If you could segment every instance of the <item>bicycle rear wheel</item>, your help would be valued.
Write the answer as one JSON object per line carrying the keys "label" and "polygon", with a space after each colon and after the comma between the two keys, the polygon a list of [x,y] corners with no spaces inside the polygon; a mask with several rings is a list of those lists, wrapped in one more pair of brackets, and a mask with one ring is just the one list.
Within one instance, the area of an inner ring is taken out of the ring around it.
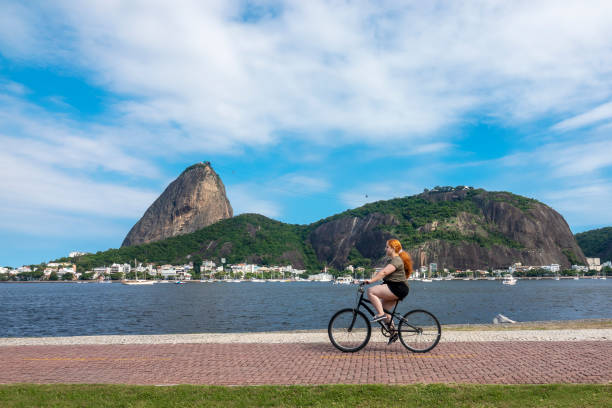
{"label": "bicycle rear wheel", "polygon": [[328,326],[328,334],[331,342],[335,347],[344,352],[355,352],[363,348],[369,341],[371,334],[371,326],[369,321],[361,311],[349,308],[338,311],[331,319]]}
{"label": "bicycle rear wheel", "polygon": [[399,338],[402,344],[410,351],[418,353],[423,353],[432,350],[439,342],[441,335],[441,327],[436,317],[431,313],[424,310],[412,310],[405,314],[398,325]]}

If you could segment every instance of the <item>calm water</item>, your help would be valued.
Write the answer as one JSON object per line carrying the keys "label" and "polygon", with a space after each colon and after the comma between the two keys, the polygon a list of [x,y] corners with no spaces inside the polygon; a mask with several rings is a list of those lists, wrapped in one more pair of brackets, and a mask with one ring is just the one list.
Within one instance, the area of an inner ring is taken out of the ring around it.
{"label": "calm water", "polygon": [[[148,286],[129,286],[118,284],[54,284],[44,283],[22,284],[0,284],[0,337],[59,336],[113,334],[145,334],[264,331],[317,329],[326,328],[330,317],[337,309],[354,306],[357,286],[302,282],[282,283],[243,283],[223,283],[159,284]],[[504,286],[498,281],[439,281],[430,283],[412,282],[410,295],[400,304],[400,310],[405,311],[418,307],[427,309],[437,315],[442,324],[491,323],[496,314],[501,313],[516,321],[561,320],[592,318],[612,318],[612,279],[603,280],[519,281],[515,287]]]}

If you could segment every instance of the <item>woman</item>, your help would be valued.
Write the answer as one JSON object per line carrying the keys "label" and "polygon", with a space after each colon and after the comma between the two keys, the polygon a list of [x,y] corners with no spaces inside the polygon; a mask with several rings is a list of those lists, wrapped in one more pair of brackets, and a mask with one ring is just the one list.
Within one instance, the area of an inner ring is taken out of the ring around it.
{"label": "woman", "polygon": [[371,287],[367,290],[369,300],[377,311],[377,315],[372,320],[373,323],[385,319],[392,332],[389,341],[390,344],[397,340],[397,333],[393,332],[391,316],[384,313],[384,309],[390,310],[394,305],[396,301],[401,300],[407,295],[409,290],[407,280],[413,270],[411,257],[402,249],[400,242],[396,239],[391,239],[387,241],[385,249],[387,256],[391,259],[389,263],[372,278],[364,282],[370,284],[379,280],[383,280],[384,284]]}

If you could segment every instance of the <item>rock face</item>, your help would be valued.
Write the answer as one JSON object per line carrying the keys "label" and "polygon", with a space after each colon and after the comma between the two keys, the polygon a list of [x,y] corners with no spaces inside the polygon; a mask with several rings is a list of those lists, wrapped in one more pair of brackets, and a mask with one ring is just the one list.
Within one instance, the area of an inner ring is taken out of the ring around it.
{"label": "rock face", "polygon": [[[507,193],[493,193],[482,190],[477,194],[460,191],[422,193],[417,198],[432,204],[448,201],[469,201],[474,204],[471,212],[461,211],[451,217],[442,217],[417,228],[418,234],[424,236],[438,230],[461,235],[457,240],[437,239],[424,239],[417,243],[403,242],[405,249],[411,254],[415,267],[426,266],[432,262],[438,263],[438,268],[506,268],[516,262],[536,266],[560,264],[562,268],[568,268],[574,263],[585,263],[586,259],[563,217],[551,208],[541,203]],[[364,217],[341,217],[317,226],[310,234],[309,239],[319,261],[338,268],[346,267],[349,256],[354,247],[363,257],[372,259],[379,267],[383,261],[385,241],[390,238],[401,238],[392,230],[400,231],[411,223],[411,214],[405,214],[403,220],[392,214],[371,213]]]}
{"label": "rock face", "polygon": [[122,246],[132,246],[162,240],[166,238],[193,232],[219,221],[233,216],[233,210],[226,196],[224,185],[219,177],[212,168],[209,162],[195,164],[188,168],[175,180],[170,184],[162,194],[147,210],[143,216],[132,228],[124,240]]}
{"label": "rock face", "polygon": [[310,234],[309,239],[319,261],[337,267],[341,267],[345,265],[350,252],[355,247],[365,257],[373,259],[380,258],[384,253],[385,242],[392,236],[376,227],[383,225],[399,225],[398,219],[393,215],[389,214],[371,213],[364,218],[354,217],[346,217],[325,223],[319,226]]}

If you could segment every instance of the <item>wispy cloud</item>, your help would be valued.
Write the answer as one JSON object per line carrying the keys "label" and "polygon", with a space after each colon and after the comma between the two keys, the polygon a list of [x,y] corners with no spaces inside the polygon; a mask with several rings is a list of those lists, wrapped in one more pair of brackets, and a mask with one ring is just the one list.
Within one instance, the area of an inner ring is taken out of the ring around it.
{"label": "wispy cloud", "polygon": [[43,212],[64,211],[68,212],[122,218],[129,218],[141,215],[157,196],[154,192],[107,183],[94,181],[77,173],[69,173],[56,170],[48,166],[39,164],[35,162],[14,157],[4,152],[0,154],[0,182],[2,186],[0,193],[0,199],[6,203],[14,203],[14,209],[31,208]]}
{"label": "wispy cloud", "polygon": [[610,204],[612,201],[612,184],[610,180],[592,179],[577,183],[567,184],[563,188],[542,193],[542,198],[554,208],[561,213],[570,225],[579,230],[584,226],[601,225],[612,225],[612,213],[610,210]]}
{"label": "wispy cloud", "polygon": [[278,218],[282,213],[282,209],[278,202],[265,198],[266,196],[262,193],[261,189],[256,186],[247,184],[239,184],[239,185],[226,186],[226,191],[234,212],[234,215],[238,215],[244,213],[255,213],[264,215],[271,218]]}
{"label": "wispy cloud", "polygon": [[564,120],[558,123],[551,128],[554,130],[565,131],[584,127],[606,121],[612,120],[612,102],[608,102],[586,112]]}
{"label": "wispy cloud", "polygon": [[0,94],[0,139],[5,153],[30,160],[36,163],[43,163],[61,168],[79,169],[85,172],[101,169],[108,171],[147,177],[160,177],[160,172],[156,166],[149,161],[126,152],[131,146],[129,142],[129,132],[119,126],[81,123],[68,119],[65,115],[51,114],[38,106],[7,94]]}
{"label": "wispy cloud", "polygon": [[296,194],[300,195],[324,192],[330,189],[331,185],[328,181],[321,177],[315,177],[297,173],[290,173],[279,178],[279,180],[273,182],[273,186],[267,186],[273,188],[282,193],[289,194]]}
{"label": "wispy cloud", "polygon": [[346,191],[340,193],[340,200],[349,208],[353,208],[361,206],[365,204],[381,200],[388,200],[393,198],[397,198],[415,194],[421,192],[422,188],[416,186],[410,182],[395,181],[388,179],[382,179],[378,182],[372,182],[357,186]]}

